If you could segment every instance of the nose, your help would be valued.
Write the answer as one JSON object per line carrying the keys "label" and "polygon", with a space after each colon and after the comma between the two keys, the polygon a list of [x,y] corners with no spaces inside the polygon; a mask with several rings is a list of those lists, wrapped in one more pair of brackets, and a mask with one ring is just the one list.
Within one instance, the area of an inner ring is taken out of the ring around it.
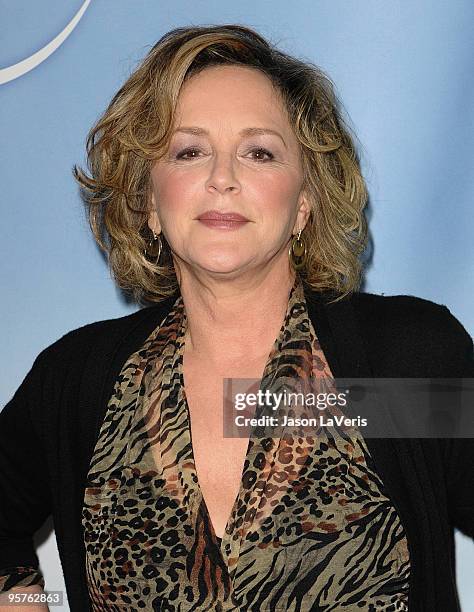
{"label": "nose", "polygon": [[231,153],[219,153],[221,154],[216,154],[211,168],[209,176],[206,182],[206,189],[209,191],[218,191],[220,194],[229,191],[235,192],[240,191],[240,184],[235,174],[234,161]]}

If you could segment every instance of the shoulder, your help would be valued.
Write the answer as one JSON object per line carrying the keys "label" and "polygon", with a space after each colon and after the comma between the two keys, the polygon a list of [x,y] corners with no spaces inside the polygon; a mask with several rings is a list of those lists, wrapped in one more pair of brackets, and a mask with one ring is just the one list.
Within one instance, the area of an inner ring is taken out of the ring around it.
{"label": "shoulder", "polygon": [[139,346],[166,315],[173,301],[169,298],[161,303],[143,308],[132,313],[121,317],[95,321],[69,331],[41,351],[34,364],[48,366],[54,364],[60,368],[65,364],[81,364],[93,354],[96,360],[110,358],[117,350],[120,345],[125,352],[133,352]]}
{"label": "shoulder", "polygon": [[438,334],[449,336],[463,336],[467,333],[464,327],[445,305],[439,304],[429,300],[411,295],[393,295],[389,296],[363,292],[356,292],[350,298],[358,317],[362,324],[384,327],[391,332],[396,332],[410,335],[417,331],[421,334],[434,331]]}
{"label": "shoulder", "polygon": [[438,325],[442,323],[449,325],[453,323],[455,319],[447,307],[426,299],[411,295],[382,295],[364,292],[356,292],[349,297],[360,317],[370,317],[373,321],[382,323],[389,321],[391,325],[396,325],[404,328],[407,324],[419,326],[421,324],[428,325]]}
{"label": "shoulder", "polygon": [[349,297],[362,332],[373,351],[390,351],[393,359],[398,359],[401,363],[405,362],[407,371],[415,372],[419,364],[425,369],[428,363],[433,376],[473,376],[473,347],[472,338],[462,324],[450,311],[446,306],[412,295],[396,295],[388,296],[362,292],[358,292]]}

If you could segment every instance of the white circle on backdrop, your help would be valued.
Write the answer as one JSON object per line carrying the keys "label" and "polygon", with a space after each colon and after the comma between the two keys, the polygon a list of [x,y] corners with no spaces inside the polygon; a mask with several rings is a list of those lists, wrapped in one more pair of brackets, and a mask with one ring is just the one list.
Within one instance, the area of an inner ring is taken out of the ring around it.
{"label": "white circle on backdrop", "polygon": [[75,15],[62,31],[49,43],[41,49],[29,57],[11,66],[0,69],[0,84],[4,84],[25,74],[36,67],[44,61],[55,51],[56,51],[76,27],[92,0],[85,0],[80,8]]}

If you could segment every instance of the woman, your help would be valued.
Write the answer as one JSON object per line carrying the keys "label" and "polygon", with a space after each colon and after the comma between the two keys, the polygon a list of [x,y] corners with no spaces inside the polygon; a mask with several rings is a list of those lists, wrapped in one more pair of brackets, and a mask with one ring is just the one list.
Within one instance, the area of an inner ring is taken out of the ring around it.
{"label": "woman", "polygon": [[453,527],[474,538],[474,447],[470,439],[367,439],[355,428],[348,440],[320,430],[313,436],[223,437],[223,378],[259,380],[263,389],[342,377],[473,377],[472,340],[446,307],[411,296],[384,297],[357,291],[367,233],[363,212],[367,194],[352,140],[342,121],[330,82],[316,67],[283,54],[248,27],[230,26],[179,28],[165,35],[121,88],[88,138],[89,174],[77,168],[95,237],[106,251],[117,282],[140,300],[157,303],[123,318],[93,323],[69,333],[42,352],[15,395],[0,415],[1,457],[0,564],[3,590],[45,586],[31,541],[34,533],[52,513],[71,610],[451,610],[459,610],[454,573]]}

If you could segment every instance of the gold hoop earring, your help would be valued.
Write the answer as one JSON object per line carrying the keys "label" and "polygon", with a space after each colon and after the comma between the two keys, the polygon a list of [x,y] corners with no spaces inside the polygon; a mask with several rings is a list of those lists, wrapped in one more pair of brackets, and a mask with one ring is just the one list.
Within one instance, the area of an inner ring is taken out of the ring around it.
{"label": "gold hoop earring", "polygon": [[161,233],[157,236],[154,230],[152,230],[153,238],[148,242],[144,252],[145,257],[150,260],[154,260],[155,265],[158,265],[162,250],[162,244]]}
{"label": "gold hoop earring", "polygon": [[300,229],[297,236],[293,238],[288,252],[290,261],[292,265],[295,270],[300,270],[305,267],[306,262],[307,252],[305,241],[301,237],[302,229]]}

